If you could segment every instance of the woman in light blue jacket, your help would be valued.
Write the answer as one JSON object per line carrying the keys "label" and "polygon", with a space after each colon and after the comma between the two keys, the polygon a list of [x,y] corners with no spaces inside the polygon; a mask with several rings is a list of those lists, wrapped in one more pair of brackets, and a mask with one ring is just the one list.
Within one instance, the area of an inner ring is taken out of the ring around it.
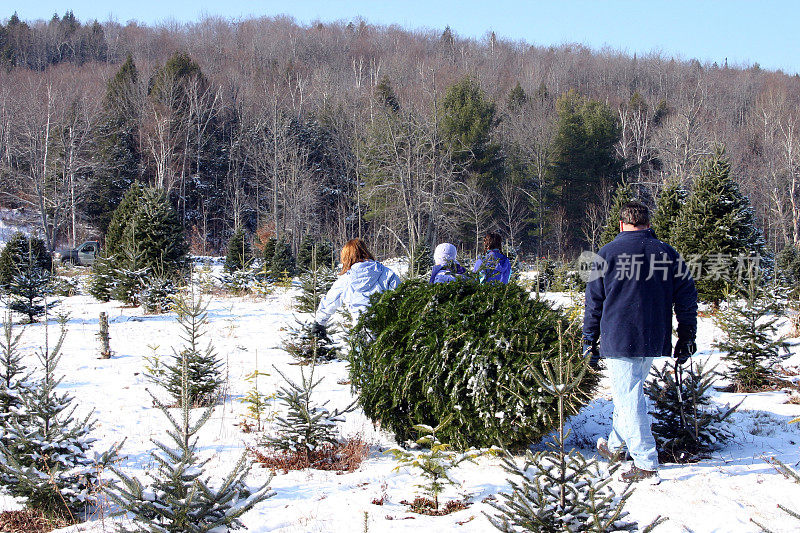
{"label": "woman in light blue jacket", "polygon": [[339,307],[344,304],[352,315],[355,323],[368,306],[370,296],[374,293],[396,288],[400,283],[399,277],[390,269],[377,261],[367,248],[365,243],[361,238],[349,240],[342,249],[341,254],[342,269],[339,277],[321,301],[316,312],[315,323],[311,332],[319,336],[325,334],[326,326],[330,319]]}

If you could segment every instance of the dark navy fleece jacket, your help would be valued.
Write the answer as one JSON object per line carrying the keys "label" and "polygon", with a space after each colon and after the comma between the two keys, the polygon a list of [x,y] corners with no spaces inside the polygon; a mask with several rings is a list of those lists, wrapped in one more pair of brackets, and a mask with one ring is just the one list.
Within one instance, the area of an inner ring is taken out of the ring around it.
{"label": "dark navy fleece jacket", "polygon": [[585,298],[586,304],[583,331],[584,339],[589,342],[600,340],[600,357],[655,357],[672,355],[672,314],[674,309],[681,333],[694,339],[697,320],[697,294],[694,283],[684,262],[672,247],[658,239],[652,229],[621,232],[612,242],[601,248],[594,266],[597,275],[587,283]]}

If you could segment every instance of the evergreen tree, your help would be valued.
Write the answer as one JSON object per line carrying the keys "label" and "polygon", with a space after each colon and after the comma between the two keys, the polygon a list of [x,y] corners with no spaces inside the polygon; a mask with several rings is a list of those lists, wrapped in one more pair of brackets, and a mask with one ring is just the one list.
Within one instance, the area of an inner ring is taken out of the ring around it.
{"label": "evergreen tree", "polygon": [[672,243],[673,237],[678,233],[674,231],[677,226],[679,216],[687,198],[687,193],[682,187],[678,180],[673,180],[661,191],[656,202],[656,209],[652,221],[652,226],[656,234],[659,239],[668,243]]}
{"label": "evergreen tree", "polygon": [[267,442],[279,450],[295,453],[313,453],[324,445],[338,443],[336,428],[338,423],[344,421],[344,415],[354,409],[357,400],[342,410],[335,409],[331,412],[325,407],[328,402],[319,405],[312,399],[313,391],[323,379],[314,380],[315,363],[313,358],[308,373],[300,366],[301,380],[298,384],[276,369],[286,383],[281,387],[277,395],[277,400],[287,408],[287,416],[278,416],[276,422],[277,429],[275,437],[268,437]]}
{"label": "evergreen tree", "polygon": [[[549,195],[557,206],[565,213],[583,213],[594,199],[597,188],[603,185],[613,185],[619,180],[623,162],[617,156],[615,145],[620,140],[621,130],[617,118],[607,105],[599,101],[584,98],[574,91],[570,91],[558,99],[556,106],[558,117],[555,136],[551,148],[552,158],[546,174]],[[572,224],[567,238],[580,242],[580,224]]]}
{"label": "evergreen tree", "polygon": [[328,267],[320,267],[315,271],[307,272],[300,275],[300,288],[301,290],[296,299],[296,307],[299,312],[310,313],[314,313],[319,305],[322,298],[330,289],[337,278],[336,271]]}
{"label": "evergreen tree", "polygon": [[125,193],[116,209],[112,213],[105,236],[104,256],[108,258],[112,258],[122,252],[125,229],[137,210],[143,193],[143,188],[138,182],[134,182]]}
{"label": "evergreen tree", "polygon": [[390,110],[395,113],[400,112],[400,105],[390,81],[388,77],[384,75],[374,89],[375,98]]}
{"label": "evergreen tree", "polygon": [[[178,406],[183,406],[183,398],[188,398],[190,407],[214,405],[217,401],[222,383],[221,370],[223,364],[215,352],[210,340],[204,349],[199,343],[208,324],[207,305],[201,298],[183,295],[173,299],[174,307],[181,330],[180,338],[184,341],[184,346],[178,351],[173,351],[172,362],[164,365],[163,375],[150,376],[152,380],[163,385],[171,395]],[[189,380],[184,384],[184,378]]]}
{"label": "evergreen tree", "polygon": [[249,239],[246,236],[240,225],[235,231],[228,243],[227,249],[227,253],[224,265],[225,272],[232,273],[244,269],[250,264],[252,257],[252,251]]}
{"label": "evergreen tree", "polygon": [[[414,453],[398,448],[394,448],[387,451],[400,463],[396,469],[403,467],[419,469],[428,482],[418,486],[431,499],[432,509],[435,513],[439,508],[439,496],[447,484],[454,485],[455,481],[450,477],[450,471],[465,461],[474,462],[485,453],[478,450],[472,449],[462,452],[453,451],[448,443],[443,443],[438,439],[437,434],[451,419],[450,417],[435,428],[427,425],[415,425],[414,429],[422,435],[416,442],[420,446],[428,448],[428,450]],[[412,510],[427,511],[418,504],[415,510],[412,506]]]}
{"label": "evergreen tree", "polygon": [[313,270],[315,263],[317,268],[333,268],[333,252],[330,243],[324,241],[320,242],[316,241],[311,235],[307,234],[302,240],[297,255],[297,268],[301,273]]}
{"label": "evergreen tree", "polygon": [[328,328],[329,331],[322,335],[316,335],[311,332],[312,323],[298,321],[296,327],[289,329],[289,336],[283,343],[283,348],[291,355],[295,358],[303,362],[316,361],[331,361],[339,358],[340,354],[336,345],[329,335],[333,332]]}
{"label": "evergreen tree", "polygon": [[620,218],[622,206],[626,203],[634,200],[635,198],[633,187],[630,183],[623,182],[617,188],[614,194],[612,204],[609,211],[605,227],[600,237],[598,246],[601,247],[610,242],[619,234],[619,230]]}
{"label": "evergreen tree", "polygon": [[20,396],[28,379],[23,362],[24,356],[19,350],[23,330],[14,335],[11,314],[6,314],[3,323],[3,333],[0,339],[0,424],[5,425],[5,421],[21,403]]}
{"label": "evergreen tree", "polygon": [[52,293],[51,281],[52,261],[43,241],[35,237],[28,237],[18,231],[11,239],[0,254],[0,288],[8,294],[10,298],[9,308],[27,316],[30,323],[36,318],[58,302],[46,302],[46,297]]}
{"label": "evergreen tree", "polygon": [[792,244],[788,244],[776,255],[775,264],[779,280],[784,286],[788,288],[790,297],[796,299],[800,298],[800,245]]}
{"label": "evergreen tree", "polygon": [[139,116],[138,107],[138,72],[130,54],[113,78],[109,80],[102,105],[101,120],[97,130],[95,170],[82,197],[83,209],[90,219],[103,233],[107,230],[112,214],[122,200],[124,194],[139,177],[141,158],[138,140]]}
{"label": "evergreen tree", "polygon": [[756,391],[770,383],[774,375],[773,366],[787,355],[789,343],[782,337],[777,335],[779,320],[783,310],[773,288],[766,284],[762,276],[755,274],[746,279],[741,296],[733,293],[727,293],[727,307],[721,310],[715,318],[716,325],[724,332],[722,339],[714,343],[714,347],[726,354],[721,358],[729,364],[723,374],[730,379],[739,391],[744,392]]}
{"label": "evergreen tree", "polygon": [[412,250],[411,256],[408,258],[409,264],[407,275],[408,278],[419,277],[423,277],[427,274],[430,274],[433,263],[433,253],[426,239],[418,242]]}
{"label": "evergreen tree", "polygon": [[22,416],[7,418],[3,439],[0,443],[0,478],[9,492],[15,496],[25,498],[28,506],[42,510],[45,514],[75,520],[89,506],[95,504],[94,489],[99,486],[98,473],[117,459],[118,445],[100,454],[91,451],[94,440],[89,436],[95,424],[91,419],[91,413],[82,419],[75,419],[74,414],[77,407],[67,393],[57,393],[62,378],[56,378],[56,370],[66,332],[64,328],[51,351],[47,345],[38,356],[43,370],[40,378],[20,391],[21,406],[17,410],[22,412]]}
{"label": "evergreen tree", "polygon": [[[20,420],[24,416],[22,409],[22,395],[31,375],[25,372],[26,368],[23,363],[24,356],[20,351],[20,341],[24,330],[14,335],[11,314],[6,314],[3,324],[3,333],[0,339],[0,428],[11,427],[15,419]],[[4,429],[0,433],[0,444],[7,447],[12,444],[11,439]],[[14,482],[14,478],[7,476],[0,471],[0,485],[6,486]]]}
{"label": "evergreen tree", "polygon": [[527,102],[528,98],[519,81],[518,81],[515,86],[510,92],[508,96],[507,104],[508,108],[513,109],[518,109]]}
{"label": "evergreen tree", "polygon": [[763,237],[755,224],[755,218],[748,199],[740,191],[730,172],[731,166],[722,148],[718,148],[715,153],[702,163],[700,172],[695,180],[691,195],[681,210],[677,223],[681,230],[672,235],[673,244],[688,262],[697,262],[700,272],[695,281],[699,296],[706,301],[719,302],[735,277],[738,264],[737,258],[758,256],[763,258],[765,254]]}
{"label": "evergreen tree", "polygon": [[209,460],[198,457],[198,433],[214,411],[210,407],[196,420],[192,422],[191,411],[192,404],[189,351],[183,349],[180,365],[181,373],[179,402],[182,415],[177,419],[170,412],[168,407],[151,395],[154,403],[170,421],[171,429],[168,434],[172,440],[171,444],[153,441],[159,450],[150,452],[150,456],[157,466],[157,470],[149,475],[152,482],[147,488],[139,479],[130,477],[112,466],[112,470],[122,481],[108,491],[109,496],[119,507],[122,513],[131,513],[133,520],[133,530],[121,525],[121,530],[126,532],[175,533],[225,532],[243,527],[240,518],[256,504],[274,495],[268,486],[269,480],[254,491],[250,490],[246,482],[250,467],[244,452],[232,470],[216,488],[210,486],[210,479],[204,476],[204,468]]}
{"label": "evergreen tree", "polygon": [[125,243],[135,242],[142,255],[142,267],[168,277],[176,275],[186,269],[188,248],[182,225],[177,214],[170,204],[166,194],[162,191],[151,188],[142,191],[142,196],[139,204],[131,219],[126,226],[126,231],[124,235]]}
{"label": "evergreen tree", "polygon": [[708,392],[716,380],[717,373],[714,368],[706,369],[703,363],[690,364],[687,368],[669,362],[662,368],[653,368],[651,379],[645,384],[644,391],[650,401],[653,423],[652,428],[662,462],[694,462],[703,458],[707,453],[716,449],[730,439],[733,435],[723,423],[736,410],[739,405],[725,409],[712,406]]}
{"label": "evergreen tree", "polygon": [[29,323],[33,323],[37,317],[44,315],[46,311],[56,305],[58,301],[47,301],[47,296],[52,295],[51,278],[51,273],[38,265],[31,249],[26,262],[19,266],[19,271],[5,287],[11,298],[9,309],[27,316]]}
{"label": "evergreen tree", "polygon": [[[537,382],[542,389],[555,398],[557,405],[557,431],[547,450],[535,454],[527,449],[524,464],[521,468],[508,453],[504,462],[505,471],[513,477],[508,480],[512,489],[510,493],[501,493],[499,502],[490,504],[499,512],[495,516],[487,515],[493,526],[504,533],[517,533],[521,531],[533,531],[545,533],[578,532],[639,531],[638,524],[628,520],[624,507],[633,490],[630,484],[618,495],[611,485],[612,475],[620,464],[610,464],[608,474],[602,471],[596,459],[588,459],[576,450],[565,450],[568,433],[564,429],[565,404],[570,403],[576,394],[580,395],[580,386],[583,374],[590,372],[587,359],[570,357],[568,352],[580,352],[574,342],[565,342],[559,328],[559,358],[543,365],[543,371],[533,370]],[[641,531],[648,532],[665,520],[659,517]]]}
{"label": "evergreen tree", "polygon": [[[453,422],[441,430],[440,439],[460,449],[491,446],[500,443],[509,447],[525,446],[547,434],[553,427],[554,401],[540,392],[530,372],[530,366],[557,356],[557,325],[568,320],[563,312],[542,300],[532,299],[530,293],[517,284],[481,284],[471,278],[447,283],[431,284],[426,280],[410,280],[374,298],[350,334],[350,377],[366,417],[381,421],[381,426],[394,432],[399,442],[413,437],[412,427],[417,424],[434,426],[452,414]],[[580,386],[582,393],[591,395],[596,383],[595,374],[586,374]],[[576,413],[582,403],[575,401],[566,406],[567,412]]]}
{"label": "evergreen tree", "polygon": [[278,240],[275,244],[275,248],[269,271],[269,275],[275,280],[291,279],[295,274],[295,261],[290,244],[282,240]]}
{"label": "evergreen tree", "polygon": [[107,299],[106,290],[109,296],[129,303],[138,304],[139,294],[149,276],[169,280],[182,276],[188,264],[188,248],[182,226],[165,193],[156,189],[141,188],[135,183],[125,196],[112,217],[106,239],[106,254],[97,265],[91,291],[100,299]]}
{"label": "evergreen tree", "polygon": [[93,264],[91,276],[89,277],[87,289],[90,295],[100,301],[107,302],[111,299],[111,294],[115,284],[113,270],[111,266],[109,258],[104,255],[97,258]]}
{"label": "evergreen tree", "polygon": [[50,273],[52,269],[52,260],[43,240],[36,237],[29,237],[21,232],[16,232],[6,244],[0,253],[0,288],[8,286],[16,275],[31,265],[37,269]]}
{"label": "evergreen tree", "polygon": [[502,161],[499,146],[491,141],[491,131],[497,123],[495,105],[486,96],[475,78],[467,77],[447,89],[441,108],[441,129],[443,137],[452,152],[454,161],[467,171],[475,175],[479,184],[485,191],[489,191],[491,186],[497,183],[502,173]]}
{"label": "evergreen tree", "polygon": [[276,237],[270,237],[264,242],[263,251],[263,256],[266,270],[269,272],[276,249],[276,246],[278,241]]}

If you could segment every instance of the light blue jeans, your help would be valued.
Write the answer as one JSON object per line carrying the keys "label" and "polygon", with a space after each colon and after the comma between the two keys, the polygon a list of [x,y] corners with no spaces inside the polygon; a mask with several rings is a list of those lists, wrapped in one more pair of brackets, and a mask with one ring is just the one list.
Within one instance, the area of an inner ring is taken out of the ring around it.
{"label": "light blue jeans", "polygon": [[655,440],[652,433],[647,399],[642,388],[649,374],[654,358],[604,358],[606,367],[610,373],[613,403],[613,424],[608,440],[608,445],[611,450],[626,447],[638,469],[651,470],[658,470],[658,459]]}

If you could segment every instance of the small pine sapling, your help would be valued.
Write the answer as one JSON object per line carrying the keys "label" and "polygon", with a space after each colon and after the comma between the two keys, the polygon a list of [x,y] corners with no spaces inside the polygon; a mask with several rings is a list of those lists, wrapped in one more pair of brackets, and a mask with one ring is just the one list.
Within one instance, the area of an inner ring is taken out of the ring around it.
{"label": "small pine sapling", "polygon": [[188,398],[192,407],[213,405],[218,399],[223,380],[221,374],[223,364],[219,359],[210,340],[204,349],[200,344],[208,323],[207,304],[200,296],[196,298],[192,295],[180,295],[173,300],[178,322],[182,331],[179,337],[185,342],[180,351],[173,351],[171,363],[163,363],[163,375],[149,375],[151,380],[163,386],[173,397],[177,405],[181,406],[183,383],[182,370],[183,360],[188,364]]}
{"label": "small pine sapling", "polygon": [[27,316],[29,323],[34,323],[35,319],[41,316],[58,303],[57,301],[47,301],[47,297],[52,294],[51,279],[51,272],[43,267],[40,261],[34,252],[33,245],[33,239],[28,239],[28,249],[19,262],[15,264],[10,279],[4,286],[10,297],[9,309]]}
{"label": "small pine sapling", "polygon": [[146,314],[160,314],[168,312],[172,309],[172,305],[173,299],[178,290],[173,280],[162,275],[150,274],[143,279],[139,295],[140,303]]}
{"label": "small pine sapling", "polygon": [[228,273],[233,273],[237,271],[249,268],[253,256],[250,241],[243,229],[240,225],[235,231],[228,243],[226,258],[224,264],[224,271]]}
{"label": "small pine sapling", "polygon": [[61,334],[51,351],[48,346],[47,333],[45,329],[45,347],[39,355],[42,371],[41,377],[22,390],[20,396],[21,404],[14,410],[21,415],[7,418],[4,427],[4,438],[0,445],[0,479],[11,494],[25,499],[28,506],[42,511],[49,516],[76,521],[96,501],[92,491],[99,485],[99,472],[116,460],[120,445],[115,445],[101,454],[92,451],[92,444],[96,441],[90,435],[95,425],[90,412],[84,419],[75,419],[74,414],[77,406],[73,404],[74,399],[67,394],[59,394],[57,390],[63,378],[55,378],[66,330],[62,324]]}
{"label": "small pine sapling", "polygon": [[268,485],[271,479],[252,491],[245,482],[251,467],[244,452],[232,470],[216,488],[210,486],[210,479],[204,476],[204,469],[209,460],[198,457],[198,432],[211,416],[213,409],[208,407],[197,420],[192,421],[188,353],[184,350],[181,357],[180,419],[174,417],[167,407],[151,394],[154,403],[169,421],[172,429],[167,432],[173,441],[169,444],[153,440],[158,450],[149,453],[158,468],[150,474],[151,484],[146,487],[139,479],[128,476],[116,467],[111,468],[120,481],[108,488],[108,496],[120,507],[120,514],[131,513],[135,530],[120,526],[122,531],[155,533],[176,532],[225,532],[243,527],[240,517],[258,503],[274,495]]}
{"label": "small pine sapling", "polygon": [[[7,313],[4,318],[2,337],[0,337],[0,428],[10,427],[15,419],[19,419],[24,415],[20,410],[22,403],[22,394],[27,385],[30,375],[25,372],[26,368],[23,363],[24,356],[20,350],[20,343],[24,330],[14,334],[11,314]],[[12,444],[11,440],[4,428],[0,433],[0,443],[7,447]],[[7,485],[15,481],[0,472],[0,485]]]}
{"label": "small pine sapling", "polygon": [[303,363],[307,363],[313,360],[317,362],[325,362],[338,359],[340,355],[338,348],[330,336],[334,332],[333,328],[329,328],[324,334],[312,334],[312,323],[306,322],[302,322],[298,320],[295,328],[289,328],[289,336],[283,343],[283,348],[291,355]]}
{"label": "small pine sapling", "polygon": [[[612,475],[619,467],[619,463],[610,464],[607,472],[602,471],[596,458],[585,458],[577,449],[566,450],[566,440],[569,434],[564,427],[565,405],[577,400],[586,401],[579,387],[584,374],[590,372],[586,358],[573,365],[574,358],[565,356],[564,335],[559,327],[559,352],[556,360],[542,362],[543,371],[531,368],[538,385],[557,400],[557,431],[547,450],[535,453],[527,449],[523,466],[519,466],[507,452],[503,467],[510,476],[511,493],[500,493],[500,501],[490,503],[499,513],[495,515],[486,515],[493,526],[504,533],[516,533],[520,531],[555,532],[565,531],[578,532],[639,531],[637,523],[629,521],[624,506],[633,491],[630,483],[619,494],[611,487]],[[641,531],[648,532],[665,520],[659,517]],[[578,351],[577,346],[570,345],[569,352]]]}
{"label": "small pine sapling", "polygon": [[[275,398],[276,394],[266,394],[260,392],[258,380],[259,376],[269,376],[269,374],[258,370],[258,354],[256,350],[255,361],[255,370],[244,378],[252,385],[240,402],[246,405],[246,416],[255,422],[255,430],[259,432],[262,430],[262,421],[266,421],[269,417],[265,416],[271,401]],[[242,426],[253,428],[250,424],[243,423]]]}
{"label": "small pine sapling", "polygon": [[[465,461],[475,462],[477,458],[488,453],[473,448],[460,452],[452,450],[450,445],[439,440],[436,434],[450,422],[452,418],[448,418],[435,428],[424,424],[415,425],[413,429],[419,432],[422,436],[415,442],[428,450],[416,453],[399,448],[390,449],[387,453],[391,454],[399,463],[394,471],[404,468],[412,468],[420,470],[426,482],[417,486],[431,499],[433,515],[439,510],[439,496],[448,485],[454,485],[455,481],[451,478],[451,471]],[[411,508],[419,512],[425,512],[427,502],[419,502]]]}
{"label": "small pine sapling", "polygon": [[667,363],[662,369],[653,368],[651,379],[645,384],[644,391],[651,403],[653,422],[652,428],[659,452],[659,457],[662,462],[677,462],[681,463],[698,461],[734,436],[724,423],[739,406],[721,408],[712,406],[708,392],[714,384],[717,374],[714,367],[707,369],[700,361],[685,368],[674,363]]}
{"label": "small pine sapling", "polygon": [[315,312],[323,295],[327,293],[337,278],[336,272],[332,268],[325,266],[319,266],[315,269],[312,269],[302,273],[299,280],[301,290],[296,299],[296,307],[299,312],[310,313]]}
{"label": "small pine sapling", "polygon": [[778,335],[778,322],[783,311],[772,288],[765,283],[762,275],[754,274],[749,276],[742,289],[741,299],[736,293],[728,292],[726,296],[727,306],[718,313],[714,321],[723,333],[723,338],[714,343],[714,347],[726,354],[721,358],[729,364],[724,375],[730,379],[738,391],[743,392],[757,391],[773,382],[775,373],[773,367],[787,355],[790,344],[783,337]]}
{"label": "small pine sapling", "polygon": [[294,382],[276,368],[275,369],[285,382],[277,394],[277,400],[287,408],[287,415],[278,416],[276,422],[277,427],[276,436],[267,438],[266,443],[284,452],[312,454],[326,444],[338,444],[337,423],[345,421],[344,415],[355,408],[356,400],[342,410],[336,409],[332,411],[326,408],[327,402],[317,405],[312,398],[313,391],[323,379],[314,380],[315,361],[312,359],[307,376],[304,367],[300,367],[301,379],[299,383]]}
{"label": "small pine sapling", "polygon": [[0,424],[12,414],[12,410],[21,404],[20,395],[24,388],[29,376],[25,372],[25,367],[23,363],[24,356],[19,350],[21,338],[24,332],[23,328],[14,335],[12,319],[9,312],[4,317],[2,335],[0,339]]}

